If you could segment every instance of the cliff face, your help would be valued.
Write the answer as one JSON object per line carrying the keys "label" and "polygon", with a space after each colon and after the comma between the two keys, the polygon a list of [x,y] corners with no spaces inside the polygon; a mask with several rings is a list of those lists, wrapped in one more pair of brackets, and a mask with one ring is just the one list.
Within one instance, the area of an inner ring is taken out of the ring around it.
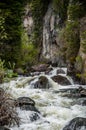
{"label": "cliff face", "polygon": [[81,78],[82,82],[84,82],[86,85],[86,17],[82,17],[84,18],[81,18],[80,23],[80,45],[79,52],[76,58],[75,69],[79,77]]}
{"label": "cliff face", "polygon": [[[77,0],[73,1],[75,0],[70,1],[68,0],[62,1],[56,0],[58,1],[53,0],[51,3],[51,1],[47,3],[47,5],[45,11],[43,11],[44,6],[42,4],[42,11],[41,9],[42,16],[40,17],[41,13],[39,16],[41,21],[41,24],[38,23],[40,23],[39,20],[37,25],[36,20],[36,18],[40,19],[35,14],[33,18],[33,11],[32,14],[32,18],[30,14],[30,16],[28,19],[28,24],[31,23],[31,28],[35,28],[37,29],[35,30],[41,33],[36,35],[39,39],[37,44],[41,45],[40,48],[41,49],[40,54],[40,58],[41,60],[50,62],[59,66],[68,66],[68,71],[72,73],[73,71],[80,75],[83,74],[85,75],[86,71],[86,49],[85,51],[86,46],[86,42],[85,35],[86,35],[85,31],[86,17],[84,17],[85,15],[85,6],[83,1]],[[31,34],[31,29],[27,28],[29,29],[28,33],[29,37]],[[34,31],[35,33],[34,29],[32,29],[33,30],[33,34],[35,34]],[[36,28],[37,26],[39,28]],[[25,20],[27,21],[26,18]],[[33,23],[35,24],[32,24]]]}
{"label": "cliff face", "polygon": [[[14,62],[19,65],[26,64],[33,65],[31,64],[36,64],[41,61],[42,62],[49,62],[55,65],[60,66],[67,66],[69,74],[73,73],[77,75],[83,79],[86,79],[86,26],[86,2],[83,0],[34,0],[27,0],[27,1],[23,3],[23,0],[13,2],[13,4],[5,2],[0,2],[1,11],[0,24],[2,25],[0,29],[2,33],[0,35],[1,35],[0,46],[0,58],[5,59],[6,62],[11,61],[12,63]],[[3,18],[4,16],[4,20],[3,22]],[[22,23],[23,21],[23,25],[22,27]],[[7,8],[8,10],[4,9]],[[21,52],[21,57],[20,55]]]}
{"label": "cliff face", "polygon": [[60,54],[58,53],[60,53],[59,49],[60,50],[61,45],[59,41],[59,34],[61,29],[60,28],[59,23],[60,25],[60,20],[61,20],[59,16],[59,14],[55,13],[52,3],[50,3],[48,7],[48,9],[44,17],[43,28],[43,34],[42,49],[42,57],[46,59],[52,63],[52,64],[56,64],[60,65],[62,61],[61,59],[60,61]]}

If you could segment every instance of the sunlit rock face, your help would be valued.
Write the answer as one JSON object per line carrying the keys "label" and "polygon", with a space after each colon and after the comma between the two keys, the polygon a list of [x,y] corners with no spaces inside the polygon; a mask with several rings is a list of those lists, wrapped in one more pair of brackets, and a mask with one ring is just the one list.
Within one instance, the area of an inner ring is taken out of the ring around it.
{"label": "sunlit rock face", "polygon": [[44,17],[43,28],[43,43],[42,54],[45,59],[47,59],[53,63],[57,63],[58,62],[62,64],[62,62],[59,54],[59,50],[62,45],[61,44],[59,40],[60,24],[61,19],[60,18],[58,14],[56,13],[55,12],[53,8],[53,5],[51,4],[49,4],[48,9]]}
{"label": "sunlit rock face", "polygon": [[25,10],[23,20],[23,25],[28,34],[29,38],[30,37],[34,27],[34,22],[32,17],[32,13],[30,7],[30,5],[28,3],[25,7]]}
{"label": "sunlit rock face", "polygon": [[86,75],[85,77],[86,71],[86,17],[83,17],[80,21],[80,47],[78,55],[76,59],[76,64],[75,65],[77,72],[80,72],[82,76],[82,79],[85,80],[85,84],[86,82]]}

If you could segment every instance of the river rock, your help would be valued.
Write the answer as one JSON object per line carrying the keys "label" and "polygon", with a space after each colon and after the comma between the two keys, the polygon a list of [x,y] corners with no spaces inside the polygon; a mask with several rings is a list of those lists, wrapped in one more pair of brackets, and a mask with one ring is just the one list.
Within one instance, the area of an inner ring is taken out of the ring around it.
{"label": "river rock", "polygon": [[40,117],[38,113],[34,112],[30,117],[31,122],[32,121],[36,121],[36,120],[40,119]]}
{"label": "river rock", "polygon": [[[79,88],[71,88],[59,89],[59,91],[55,91],[55,93],[59,93],[60,91],[61,95],[61,96],[65,96],[69,98],[81,98],[82,99],[86,97],[86,89],[84,89],[84,88],[80,86]],[[83,99],[80,104],[83,105],[84,104],[83,101]]]}
{"label": "river rock", "polygon": [[34,88],[37,88],[46,89],[50,87],[49,82],[47,78],[48,77],[42,76],[40,76],[38,81],[34,84]]}
{"label": "river rock", "polygon": [[84,100],[83,102],[82,100],[82,105],[85,106],[86,106],[86,100]]}
{"label": "river rock", "polygon": [[57,72],[57,74],[65,74],[65,71],[62,69],[58,69]]}
{"label": "river rock", "polygon": [[79,92],[81,96],[82,97],[86,97],[86,89],[80,86],[78,92],[79,90]]}
{"label": "river rock", "polygon": [[70,81],[65,77],[60,75],[56,75],[58,76],[53,76],[52,79],[54,81],[61,85],[71,85]]}
{"label": "river rock", "polygon": [[11,130],[9,128],[2,126],[0,126],[0,130]]}
{"label": "river rock", "polygon": [[86,118],[78,117],[77,117],[73,119],[67,124],[69,125],[67,125],[62,129],[65,130],[86,130]]}
{"label": "river rock", "polygon": [[19,75],[24,75],[24,70],[21,68],[18,68],[14,69],[14,72],[18,74]]}
{"label": "river rock", "polygon": [[26,105],[30,105],[34,106],[35,104],[35,103],[31,98],[27,97],[19,97],[17,100],[17,101],[19,105],[19,106]]}
{"label": "river rock", "polygon": [[1,97],[4,93],[5,92],[3,88],[0,88],[0,95]]}
{"label": "river rock", "polygon": [[52,72],[53,68],[47,68],[47,71],[46,69],[45,74],[49,75],[48,74],[50,73],[51,70]]}
{"label": "river rock", "polygon": [[32,68],[31,68],[33,72],[36,71],[40,72],[47,71],[47,69],[49,66],[49,64],[42,64],[38,65],[32,66]]}
{"label": "river rock", "polygon": [[17,103],[17,107],[18,105],[21,109],[26,110],[34,111],[40,113],[35,106],[35,103],[31,98],[27,97],[19,97],[16,102]]}

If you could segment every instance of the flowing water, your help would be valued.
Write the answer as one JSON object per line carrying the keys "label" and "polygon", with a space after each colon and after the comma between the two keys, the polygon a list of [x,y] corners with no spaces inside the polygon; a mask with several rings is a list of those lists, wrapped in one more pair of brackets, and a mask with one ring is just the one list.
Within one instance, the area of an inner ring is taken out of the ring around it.
{"label": "flowing water", "polygon": [[[60,68],[53,68],[53,70],[47,75],[46,75],[43,73],[42,73],[39,75],[28,77],[19,77],[16,79],[8,83],[5,83],[1,86],[4,87],[9,92],[11,93],[14,98],[23,97],[21,96],[29,97],[35,101],[36,105],[36,107],[40,112],[38,120],[34,121],[32,121],[31,122],[30,117],[34,112],[32,111],[28,111],[17,109],[19,116],[21,120],[21,123],[19,127],[15,126],[13,126],[12,125],[11,130],[62,130],[65,125],[72,119],[76,117],[86,117],[86,106],[82,106],[77,104],[74,104],[74,101],[78,99],[74,99],[61,96],[61,93],[59,93],[55,92],[62,88],[71,88],[80,86],[78,84],[74,85],[73,80],[69,77],[66,76],[66,68],[62,68],[65,72],[65,74],[62,74],[62,75],[67,77],[70,81],[72,85],[66,86],[62,86],[57,83],[56,83],[50,78],[55,75],[56,75],[56,70]],[[37,78],[41,75],[45,76],[47,77],[51,86],[51,88],[47,89],[34,89],[34,83],[39,79]]]}

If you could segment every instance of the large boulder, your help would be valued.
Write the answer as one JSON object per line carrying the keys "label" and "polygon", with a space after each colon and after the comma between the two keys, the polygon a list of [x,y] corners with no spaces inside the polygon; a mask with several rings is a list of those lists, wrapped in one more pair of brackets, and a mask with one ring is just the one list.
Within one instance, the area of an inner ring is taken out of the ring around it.
{"label": "large boulder", "polygon": [[24,70],[21,68],[18,68],[14,69],[14,72],[18,74],[19,75],[24,75]]}
{"label": "large boulder", "polygon": [[62,69],[58,69],[57,72],[57,74],[65,74],[65,71]]}
{"label": "large boulder", "polygon": [[47,78],[48,77],[42,76],[40,76],[38,80],[34,85],[34,88],[37,88],[46,89],[50,87],[49,82]]}
{"label": "large boulder", "polygon": [[38,65],[32,66],[32,68],[31,68],[33,72],[36,71],[40,72],[47,71],[47,69],[49,66],[49,64],[42,64]]}
{"label": "large boulder", "polygon": [[31,98],[27,97],[19,97],[17,100],[17,101],[19,105],[19,106],[26,105],[30,105],[35,106],[35,100],[34,102]]}
{"label": "large boulder", "polygon": [[69,124],[64,127],[63,130],[86,130],[86,118],[78,117],[77,117],[73,119],[69,122]]}
{"label": "large boulder", "polygon": [[65,77],[60,75],[56,75],[58,76],[53,76],[52,79],[54,81],[61,85],[71,85],[70,81]]}
{"label": "large boulder", "polygon": [[25,110],[34,111],[40,113],[35,106],[35,103],[31,98],[27,97],[19,97],[16,101],[17,106],[21,107],[20,108],[20,109]]}

